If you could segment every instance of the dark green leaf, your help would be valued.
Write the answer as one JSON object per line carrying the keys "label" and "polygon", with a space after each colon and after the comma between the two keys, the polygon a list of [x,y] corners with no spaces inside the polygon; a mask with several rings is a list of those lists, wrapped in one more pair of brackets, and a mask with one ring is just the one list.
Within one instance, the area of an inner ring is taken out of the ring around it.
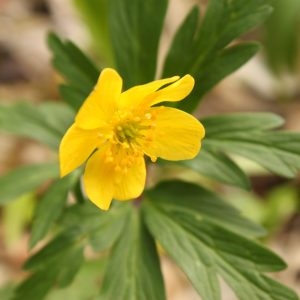
{"label": "dark green leaf", "polygon": [[243,43],[227,48],[222,51],[217,55],[205,63],[201,64],[201,67],[194,72],[196,81],[198,83],[193,90],[192,97],[196,100],[184,101],[181,104],[183,109],[192,110],[194,107],[191,106],[190,102],[196,101],[200,99],[208,91],[213,87],[220,81],[228,75],[232,73],[239,68],[244,64],[252,57],[256,54],[259,49],[259,45],[254,43]]}
{"label": "dark green leaf", "polygon": [[68,125],[69,125],[73,117],[73,115],[68,108],[61,104],[47,103],[39,105],[23,102],[19,102],[15,104],[7,106],[3,105],[0,106],[0,131],[35,140],[52,148],[53,149],[57,150],[61,138]]}
{"label": "dark green leaf", "polygon": [[236,186],[245,189],[250,189],[250,183],[248,178],[244,172],[229,158],[224,154],[212,151],[208,152],[206,149],[202,149],[195,159],[178,162],[181,164],[196,171],[205,176],[223,183]]}
{"label": "dark green leaf", "polygon": [[43,300],[46,295],[53,285],[54,285],[57,274],[57,268],[49,268],[48,272],[41,271],[37,272],[19,285],[15,291],[15,294],[12,300],[33,300],[31,299],[39,300]]}
{"label": "dark green leaf", "polygon": [[[94,65],[88,57],[75,45],[69,41],[64,42],[60,40],[58,36],[52,33],[48,37],[48,44],[53,53],[53,58],[52,62],[55,67],[64,77],[69,87],[69,91],[68,96],[78,95],[79,91],[84,96],[81,100],[81,104],[92,90],[96,82],[99,75],[99,71]],[[73,97],[64,99],[75,109],[78,110],[78,99],[77,96],[73,103]],[[75,91],[73,93],[69,92],[73,90]]]}
{"label": "dark green leaf", "polygon": [[235,39],[261,23],[270,13],[271,9],[267,0],[211,0],[203,21],[200,25],[199,15],[194,7],[177,32],[174,38],[169,51],[166,57],[165,64],[163,68],[163,77],[173,76],[174,74],[183,75],[188,73],[194,76],[196,83],[195,87],[187,101],[179,102],[178,107],[189,112],[195,109],[201,97],[218,82],[238,68],[253,56],[259,48],[254,44],[240,44],[229,48],[225,48]]}
{"label": "dark green leaf", "polygon": [[46,181],[50,179],[57,178],[59,175],[58,167],[56,163],[49,163],[47,164],[32,165],[19,168],[12,171],[5,175],[0,178],[0,204],[2,204],[15,200],[20,196],[24,194],[32,191],[38,187]]}
{"label": "dark green leaf", "polygon": [[[143,211],[148,228],[158,241],[185,273],[204,300],[221,300],[217,275],[221,275],[234,291],[240,300],[258,299],[287,300],[295,300],[299,298],[290,290],[260,273],[280,270],[286,266],[279,257],[261,246],[235,233],[208,220],[205,216],[201,217],[201,211],[194,208],[184,195],[183,191],[179,194],[176,188],[179,183],[173,183],[174,190],[172,199],[166,199],[159,197],[159,193],[148,193],[148,200],[143,203]],[[184,190],[188,191],[187,185]]]}
{"label": "dark green leaf", "polygon": [[124,84],[126,89],[135,85],[148,82],[153,80],[156,72],[157,56],[158,46],[164,18],[167,6],[167,0],[150,0],[146,1],[134,0],[109,0],[109,21],[110,35],[112,39],[112,44],[117,68],[124,80]]}
{"label": "dark green leaf", "polygon": [[78,111],[82,104],[84,99],[85,99],[88,94],[87,92],[82,91],[79,89],[75,87],[63,84],[59,86],[59,90],[61,95],[66,102],[69,103],[72,108],[76,111]]}
{"label": "dark green leaf", "polygon": [[194,221],[203,219],[232,231],[252,237],[262,236],[265,232],[263,228],[243,217],[238,211],[212,192],[200,186],[189,183],[178,181],[163,182],[152,190],[146,192],[150,199],[154,199],[164,207],[170,215],[179,213]]}
{"label": "dark green leaf", "polygon": [[120,238],[115,245],[112,251],[111,255],[102,284],[100,299],[105,300],[117,299],[124,300],[165,300],[165,296],[164,287],[155,243],[144,224],[138,211],[133,206],[131,213],[125,223]]}
{"label": "dark green leaf", "polygon": [[66,202],[68,193],[72,186],[74,185],[78,178],[78,173],[74,172],[68,176],[56,181],[52,185],[47,191],[43,198],[42,198],[38,204],[35,212],[35,216],[33,222],[31,235],[30,240],[30,247],[35,246],[37,242],[44,238],[47,233],[57,219],[58,219],[62,212]]}
{"label": "dark green leaf", "polygon": [[[186,49],[186,45],[193,45],[194,40],[195,36],[199,23],[199,11],[198,7],[194,7],[187,16],[184,21],[179,28],[175,35],[172,43],[169,49],[168,54],[165,60],[164,65],[164,72],[163,77],[170,76],[176,74],[183,74],[187,73],[187,66],[191,64],[191,56],[190,49]],[[188,55],[183,55],[187,51]]]}

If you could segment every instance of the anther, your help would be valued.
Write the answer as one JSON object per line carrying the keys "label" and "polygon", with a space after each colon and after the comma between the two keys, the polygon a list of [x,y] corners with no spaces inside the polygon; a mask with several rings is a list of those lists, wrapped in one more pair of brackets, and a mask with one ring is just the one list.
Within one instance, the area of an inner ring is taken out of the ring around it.
{"label": "anther", "polygon": [[145,116],[146,119],[150,120],[152,118],[152,114],[150,113],[146,113]]}

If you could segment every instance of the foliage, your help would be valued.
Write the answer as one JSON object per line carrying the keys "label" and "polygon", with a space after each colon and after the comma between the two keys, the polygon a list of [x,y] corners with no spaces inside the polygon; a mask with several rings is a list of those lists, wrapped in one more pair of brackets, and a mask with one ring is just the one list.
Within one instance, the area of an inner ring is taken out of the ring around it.
{"label": "foliage", "polygon": [[[82,292],[90,278],[84,273],[85,280],[80,280],[81,272],[85,271],[84,251],[87,247],[96,253],[101,253],[99,271],[93,278],[102,279],[100,291],[94,290],[82,295],[81,299],[156,300],[166,300],[156,241],[184,272],[204,300],[220,300],[219,276],[224,279],[239,299],[297,300],[297,294],[264,274],[285,269],[285,263],[276,255],[259,244],[255,239],[263,235],[266,231],[242,215],[218,194],[199,183],[190,183],[177,180],[162,182],[144,192],[142,197],[128,203],[116,202],[108,213],[102,212],[86,200],[80,186],[80,170],[63,179],[59,179],[57,161],[50,163],[23,167],[12,171],[0,178],[0,204],[14,200],[48,182],[35,211],[30,242],[31,248],[46,237],[48,241],[30,257],[23,267],[31,274],[17,286],[12,300],[23,300],[60,299],[77,289]],[[162,76],[191,74],[197,79],[193,95],[178,107],[189,112],[193,111],[203,97],[213,86],[248,60],[258,49],[257,44],[231,42],[261,23],[272,11],[266,0],[210,0],[208,9],[201,23],[198,8],[193,8],[177,31],[163,66]],[[174,163],[197,172],[215,182],[250,189],[250,184],[247,176],[231,154],[242,156],[254,161],[274,173],[291,178],[300,171],[300,134],[274,130],[282,125],[283,119],[271,113],[242,113],[207,117],[201,120],[206,128],[206,138],[203,143],[203,148],[195,159],[189,161]],[[65,80],[60,90],[66,104],[50,102],[37,106],[22,102],[12,106],[0,106],[0,127],[4,132],[32,139],[47,146],[56,151],[63,134],[72,121],[75,113],[95,84],[99,71],[93,62],[70,41],[63,41],[53,33],[47,39],[53,54],[53,65]],[[111,44],[106,46],[112,49],[116,67],[124,79],[126,88],[153,80],[156,72],[158,45],[168,1],[112,0],[106,3],[107,14],[106,25],[112,38]],[[98,4],[94,0],[88,8],[91,13]],[[99,289],[95,283],[90,289]],[[73,201],[68,201],[71,194]]]}

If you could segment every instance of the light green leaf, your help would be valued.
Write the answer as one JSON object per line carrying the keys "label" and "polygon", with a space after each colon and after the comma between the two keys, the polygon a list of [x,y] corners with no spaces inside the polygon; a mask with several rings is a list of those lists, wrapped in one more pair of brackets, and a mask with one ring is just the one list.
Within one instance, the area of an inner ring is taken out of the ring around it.
{"label": "light green leaf", "polygon": [[124,80],[124,84],[126,89],[135,85],[148,82],[153,80],[156,72],[157,54],[159,41],[167,6],[167,0],[150,0],[146,1],[134,0],[110,0],[108,6],[110,35],[112,39],[112,44],[117,68]]}
{"label": "light green leaf", "polygon": [[42,300],[54,285],[56,283],[61,287],[68,285],[72,282],[80,267],[83,261],[83,245],[78,235],[78,231],[73,229],[64,232],[53,240],[47,245],[29,259],[24,265],[25,269],[33,271],[32,275],[23,281],[17,288],[13,300],[29,300],[33,299],[38,300]]}
{"label": "light green leaf", "polygon": [[203,148],[209,152],[223,152],[235,154],[242,156],[254,161],[274,173],[287,177],[293,177],[300,171],[300,134],[294,132],[272,131],[268,130],[281,126],[283,122],[282,118],[270,113],[241,113],[239,114],[231,114],[204,118],[202,121],[206,129],[206,137],[203,143]]}
{"label": "light green leaf", "polygon": [[300,4],[299,0],[289,0],[285,1],[277,0],[270,0],[270,2],[274,8],[274,12],[266,22],[264,40],[264,48],[267,60],[273,72],[277,75],[283,75],[286,71],[297,72],[299,55],[299,43],[300,41],[298,32],[300,27],[299,16],[300,18]]}
{"label": "light green leaf", "polygon": [[197,185],[180,181],[168,181],[160,184],[151,190],[147,191],[147,196],[159,202],[170,215],[179,213],[187,218],[195,221],[197,220],[201,221],[203,219],[232,231],[251,237],[257,237],[265,234],[265,230],[258,225],[243,217],[238,211],[212,192]]}
{"label": "light green leaf", "polygon": [[89,242],[95,251],[102,251],[110,248],[119,236],[124,226],[124,224],[130,211],[128,205],[118,204],[113,205],[108,212],[104,212],[89,202],[85,202],[84,204],[80,204],[74,205],[65,211],[62,221],[62,225],[67,229],[76,227],[89,241]]}
{"label": "light green leaf", "polygon": [[45,237],[45,236],[49,230],[61,214],[64,208],[65,204],[67,200],[67,196],[69,191],[78,179],[78,172],[73,172],[72,174],[56,181],[52,184],[38,204],[35,212],[30,239],[30,247],[34,247],[38,241]]}
{"label": "light green leaf", "polygon": [[23,167],[16,169],[1,177],[0,178],[0,204],[2,204],[15,200],[20,196],[24,194],[32,191],[38,187],[47,180],[59,177],[58,167],[57,163],[48,163],[46,164],[32,165]]}
{"label": "light green leaf", "polygon": [[261,131],[276,128],[282,126],[284,122],[283,118],[275,114],[271,113],[262,113],[239,113],[229,114],[217,115],[206,117],[201,120],[205,128],[206,133],[206,137],[211,138],[225,134],[230,134],[233,132],[238,132]]}
{"label": "light green leaf", "polygon": [[207,137],[204,143],[205,149],[215,151],[222,151],[239,155],[256,162],[273,173],[287,177],[292,178],[300,171],[300,134],[293,132],[253,132],[233,132],[232,133],[216,135],[212,138]]}
{"label": "light green leaf", "polygon": [[[48,37],[48,44],[53,54],[52,62],[56,69],[62,74],[66,81],[69,88],[68,96],[71,97],[65,99],[70,106],[76,110],[78,110],[79,107],[88,95],[92,90],[96,82],[99,75],[99,71],[88,57],[74,44],[70,41],[63,42],[58,36],[51,32]],[[81,103],[78,103],[78,98],[73,99],[73,94],[78,95],[78,93],[82,94],[83,98],[81,99]],[[75,93],[71,93],[72,89]]]}
{"label": "light green leaf", "polygon": [[219,152],[209,151],[202,149],[199,154],[195,158],[191,160],[181,161],[179,163],[200,173],[207,177],[221,182],[227,184],[236,186],[245,189],[250,189],[250,183],[248,178],[244,172],[227,156]]}
{"label": "light green leaf", "polygon": [[107,6],[108,0],[88,0],[90,1],[82,0],[74,0],[74,2],[78,8],[84,19],[85,23],[88,27],[92,36],[93,40],[92,41],[96,48],[99,55],[104,61],[108,65],[113,63],[111,46],[109,34],[107,15]]}
{"label": "light green leaf", "polygon": [[[148,192],[148,199],[144,201],[142,206],[147,226],[151,232],[166,251],[186,274],[202,298],[206,300],[221,300],[218,281],[218,274],[230,285],[240,300],[259,299],[282,300],[294,300],[298,299],[295,293],[282,285],[264,276],[261,272],[279,271],[286,266],[279,257],[256,243],[237,234],[222,226],[217,225],[203,215],[201,219],[201,211],[195,209],[194,205],[184,197],[184,193],[178,194],[176,187],[179,183],[173,183],[174,192],[172,194],[172,199],[166,199],[159,197],[159,193]],[[200,198],[194,200],[200,202]],[[188,191],[186,186],[184,191]]]}
{"label": "light green leaf", "polygon": [[132,211],[125,224],[119,239],[112,250],[110,259],[104,277],[101,290],[100,299],[105,300],[117,299],[122,300],[166,300],[165,295],[161,271],[160,270],[159,261],[154,240],[149,233],[142,220],[138,210],[132,207]]}
{"label": "light green leaf", "polygon": [[163,77],[173,76],[174,74],[183,75],[188,73],[195,77],[196,84],[188,100],[179,102],[177,106],[182,109],[190,112],[195,109],[200,99],[205,93],[226,76],[234,71],[252,57],[258,49],[257,45],[249,43],[244,43],[225,48],[235,39],[261,23],[270,13],[271,9],[267,0],[211,0],[201,25],[198,10],[193,8],[184,21],[175,35],[169,51],[167,55],[163,69]]}
{"label": "light green leaf", "polygon": [[64,300],[68,299],[77,300],[96,300],[99,293],[99,283],[101,280],[102,273],[104,268],[104,262],[103,258],[100,260],[92,260],[84,263],[75,279],[74,280],[71,285],[62,289],[55,289],[50,292],[45,299],[50,300]]}
{"label": "light green leaf", "polygon": [[73,118],[73,115],[70,110],[63,105],[51,103],[46,103],[39,105],[35,105],[31,103],[19,102],[13,105],[0,105],[0,131],[32,139],[50,147],[55,150],[57,150],[61,137]]}

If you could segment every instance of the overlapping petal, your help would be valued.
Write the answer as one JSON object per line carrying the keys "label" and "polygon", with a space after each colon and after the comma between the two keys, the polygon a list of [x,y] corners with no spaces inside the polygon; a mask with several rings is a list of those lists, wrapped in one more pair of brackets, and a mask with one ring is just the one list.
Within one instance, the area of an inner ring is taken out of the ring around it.
{"label": "overlapping petal", "polygon": [[189,74],[180,79],[176,76],[170,78],[158,80],[134,87],[122,93],[122,80],[118,73],[112,69],[104,69],[101,73],[94,89],[83,104],[75,118],[75,122],[66,133],[61,142],[59,151],[61,171],[62,176],[66,175],[87,161],[83,179],[86,195],[95,205],[104,210],[109,209],[112,199],[122,200],[130,200],[140,196],[145,186],[146,176],[146,170],[144,154],[148,155],[154,162],[157,157],[170,160],[177,160],[190,159],[196,156],[201,146],[201,140],[204,136],[205,132],[201,123],[192,116],[175,108],[157,107],[150,107],[164,101],[180,101],[190,93],[194,85],[194,80]]}
{"label": "overlapping petal", "polygon": [[114,168],[113,164],[106,162],[106,157],[104,151],[101,150],[94,153],[90,158],[87,163],[83,178],[84,188],[86,193],[88,197],[95,205],[104,210],[108,210],[110,206],[113,196],[114,188],[114,184],[113,180],[114,176]]}
{"label": "overlapping petal", "polygon": [[147,98],[143,101],[143,105],[147,106],[151,106],[164,101],[173,102],[179,101],[183,99],[188,95],[189,95],[192,90],[194,86],[194,79],[191,75],[186,75],[177,81],[165,87],[146,97]]}
{"label": "overlapping petal", "polygon": [[95,149],[97,147],[97,143],[96,134],[95,130],[83,130],[79,128],[74,124],[67,130],[60,144],[59,150],[60,170],[61,176],[64,176],[71,172],[78,167],[83,164]]}
{"label": "overlapping petal", "polygon": [[144,150],[147,155],[151,157],[158,157],[169,160],[182,160],[191,159],[196,156],[200,149],[201,145],[201,140],[205,134],[204,128],[198,120],[189,114],[175,108],[163,107],[155,107],[150,110],[155,117],[155,126],[150,133],[152,141],[147,146]]}
{"label": "overlapping petal", "polygon": [[75,122],[78,127],[85,129],[94,129],[102,126],[108,121],[109,121],[113,113],[116,108],[117,103],[121,94],[122,86],[122,80],[118,73],[114,69],[107,68],[102,71],[100,75],[97,83],[94,89],[87,98],[80,109],[76,117]]}
{"label": "overlapping petal", "polygon": [[133,87],[122,93],[120,98],[119,107],[122,109],[127,109],[138,108],[145,100],[148,96],[152,94],[165,85],[173,82],[179,79],[179,76],[172,76],[174,77],[164,79],[156,80],[146,84],[140,85]]}
{"label": "overlapping petal", "polygon": [[114,187],[114,198],[118,200],[127,200],[136,198],[141,195],[145,185],[146,176],[146,172],[145,161],[143,156],[139,156],[134,158],[131,167],[128,168],[126,174],[122,174],[122,177],[116,179]]}

